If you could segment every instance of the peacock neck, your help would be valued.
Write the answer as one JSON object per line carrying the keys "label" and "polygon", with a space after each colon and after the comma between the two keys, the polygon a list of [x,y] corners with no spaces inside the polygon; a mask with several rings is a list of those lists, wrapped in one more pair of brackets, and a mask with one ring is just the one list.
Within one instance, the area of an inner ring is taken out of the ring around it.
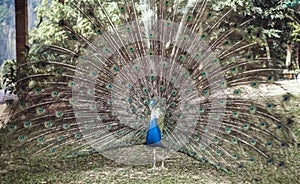
{"label": "peacock neck", "polygon": [[157,127],[157,124],[156,119],[157,121],[156,113],[157,109],[155,108],[154,107],[151,111],[151,113],[150,118],[151,116],[150,121],[149,129],[156,127]]}
{"label": "peacock neck", "polygon": [[150,129],[154,128],[158,126],[156,120],[156,118],[150,120],[150,124],[149,129]]}

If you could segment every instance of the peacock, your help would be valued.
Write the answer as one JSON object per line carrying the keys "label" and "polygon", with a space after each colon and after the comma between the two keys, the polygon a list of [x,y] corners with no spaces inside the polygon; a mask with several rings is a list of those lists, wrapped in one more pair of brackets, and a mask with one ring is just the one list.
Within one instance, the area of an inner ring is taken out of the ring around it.
{"label": "peacock", "polygon": [[[235,13],[236,7],[224,7],[218,10],[212,6],[213,0],[144,0],[136,1],[128,0],[118,1],[115,11],[109,11],[102,1],[95,0],[87,1],[61,1],[56,2],[63,8],[67,7],[73,11],[72,15],[51,20],[63,36],[63,40],[56,44],[48,44],[36,41],[26,56],[26,61],[18,65],[19,72],[16,87],[18,98],[9,101],[10,114],[6,121],[9,144],[7,148],[12,155],[19,156],[33,157],[41,155],[54,158],[61,157],[76,157],[88,154],[100,154],[118,163],[134,165],[153,164],[153,169],[166,169],[163,161],[174,153],[179,152],[200,162],[208,163],[219,169],[235,171],[239,168],[247,168],[254,164],[263,167],[278,167],[285,166],[285,153],[295,142],[291,130],[293,120],[280,114],[284,106],[289,103],[291,96],[288,92],[274,98],[268,87],[276,85],[283,87],[276,83],[282,76],[283,65],[280,61],[266,57],[256,50],[261,46],[261,32],[250,32],[248,28],[255,20],[251,17]],[[78,28],[73,22],[78,19],[84,20],[85,26]],[[88,28],[93,30],[93,34],[84,34]],[[155,166],[156,161],[162,161],[161,168]]]}

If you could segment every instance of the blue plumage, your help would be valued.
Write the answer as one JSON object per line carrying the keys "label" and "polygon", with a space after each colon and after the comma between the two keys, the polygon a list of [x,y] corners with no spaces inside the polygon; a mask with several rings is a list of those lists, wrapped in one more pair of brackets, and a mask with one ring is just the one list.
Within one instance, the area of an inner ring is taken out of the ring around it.
{"label": "blue plumage", "polygon": [[160,146],[161,136],[161,131],[157,124],[157,119],[154,107],[156,103],[156,100],[154,99],[153,98],[150,102],[150,109],[152,110],[151,114],[151,118],[149,127],[147,133],[146,141],[146,145],[155,146]]}
{"label": "blue plumage", "polygon": [[156,146],[160,146],[161,136],[161,132],[157,124],[156,118],[155,118],[151,120],[150,125],[148,129],[146,140],[146,144],[152,146],[150,145]]}

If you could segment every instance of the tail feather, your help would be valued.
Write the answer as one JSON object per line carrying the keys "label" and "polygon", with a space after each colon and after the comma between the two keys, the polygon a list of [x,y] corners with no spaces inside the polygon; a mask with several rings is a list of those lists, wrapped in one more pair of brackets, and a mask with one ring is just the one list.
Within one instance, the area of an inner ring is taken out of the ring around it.
{"label": "tail feather", "polygon": [[[285,151],[295,141],[289,129],[292,125],[280,114],[282,104],[289,100],[290,94],[285,94],[282,101],[274,101],[269,97],[273,93],[266,90],[266,86],[280,85],[276,82],[281,76],[282,62],[264,57],[254,51],[258,44],[259,35],[250,35],[244,29],[254,21],[250,18],[237,16],[232,8],[214,12],[209,0],[190,0],[185,3],[177,1],[152,1],[136,2],[128,1],[118,4],[118,13],[112,16],[110,11],[99,1],[84,3],[64,2],[64,6],[71,7],[78,17],[66,17],[55,23],[61,30],[70,45],[63,43],[36,46],[30,51],[40,54],[21,66],[23,69],[17,82],[19,98],[11,107],[8,129],[12,140],[11,144],[25,156],[44,154],[57,156],[68,155],[77,156],[84,152],[94,153],[99,152],[113,159],[118,159],[122,151],[126,153],[132,147],[143,150],[139,159],[134,155],[127,155],[127,161],[149,160],[147,149],[144,145],[150,116],[149,101],[156,96],[164,115],[159,122],[162,133],[163,149],[179,151],[198,160],[211,163],[218,168],[233,168],[255,163],[265,166],[272,164],[281,164],[284,160]],[[83,21],[85,26],[81,31],[71,20]],[[85,28],[94,31],[85,33]]]}

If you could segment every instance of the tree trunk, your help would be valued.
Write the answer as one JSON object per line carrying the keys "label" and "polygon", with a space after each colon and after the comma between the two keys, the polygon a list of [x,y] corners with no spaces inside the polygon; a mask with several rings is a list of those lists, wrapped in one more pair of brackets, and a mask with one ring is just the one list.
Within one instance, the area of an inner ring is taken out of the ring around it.
{"label": "tree trunk", "polygon": [[270,64],[271,60],[271,54],[270,49],[267,38],[265,41],[265,43],[266,53],[268,62],[268,66]]}
{"label": "tree trunk", "polygon": [[27,0],[15,0],[15,9],[16,29],[16,54],[17,62],[20,64],[25,62],[24,54],[25,50],[26,52],[25,45],[28,45],[28,17]]}
{"label": "tree trunk", "polygon": [[268,41],[268,39],[266,39],[265,42],[266,52],[267,56],[267,60],[268,62],[267,63],[267,67],[269,67],[271,63],[271,54],[270,47]]}
{"label": "tree trunk", "polygon": [[296,65],[297,69],[300,69],[300,42],[297,42],[296,56]]}
{"label": "tree trunk", "polygon": [[286,66],[288,69],[292,69],[291,68],[290,65],[291,67],[292,53],[292,46],[288,44],[287,43],[287,49],[286,62]]}

